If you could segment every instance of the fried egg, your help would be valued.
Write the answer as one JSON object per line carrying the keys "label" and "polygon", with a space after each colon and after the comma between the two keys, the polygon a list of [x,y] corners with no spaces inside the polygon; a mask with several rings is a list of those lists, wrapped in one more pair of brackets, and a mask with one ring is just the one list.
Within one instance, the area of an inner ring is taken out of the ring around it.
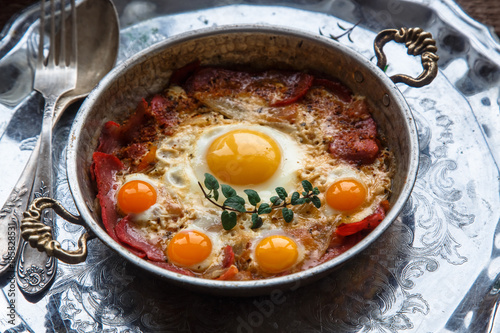
{"label": "fried egg", "polygon": [[274,274],[283,272],[292,268],[300,263],[304,260],[304,246],[290,235],[288,235],[279,229],[275,229],[275,230],[263,232],[259,236],[254,238],[252,245],[252,254],[251,256],[257,269],[267,273]]}
{"label": "fried egg", "polygon": [[177,232],[169,241],[165,251],[164,251],[169,261],[181,267],[188,268],[194,271],[201,271],[206,269],[213,265],[220,264],[222,260],[221,251],[222,247],[221,242],[217,234],[203,229],[194,223],[188,227]]}
{"label": "fried egg", "polygon": [[378,206],[386,197],[383,193],[377,193],[380,195],[376,195],[373,191],[377,181],[377,177],[372,173],[367,173],[349,164],[342,164],[328,172],[325,190],[323,194],[325,204],[322,208],[326,216],[333,216],[337,215],[341,216],[343,223],[357,222],[372,214]]}
{"label": "fried egg", "polygon": [[299,146],[288,134],[272,127],[241,123],[229,125],[215,126],[204,131],[197,141],[191,165],[197,179],[203,180],[205,173],[213,174],[221,183],[231,185],[241,197],[245,197],[244,190],[250,188],[256,190],[264,201],[269,201],[270,197],[274,195],[274,189],[279,186],[291,188],[299,182],[298,171],[303,168],[306,154],[303,147]]}
{"label": "fried egg", "polygon": [[157,207],[158,190],[161,186],[158,181],[144,174],[137,173],[135,174],[131,174],[125,175],[121,181],[122,183],[117,192],[117,203],[118,207],[123,213],[127,214],[131,213],[137,215],[143,214]]}
{"label": "fried egg", "polygon": [[[219,180],[220,184],[227,184],[233,187],[240,196],[246,198],[245,189],[253,189],[258,192],[263,202],[275,195],[274,191],[277,186],[292,188],[299,182],[299,172],[304,166],[307,156],[305,150],[287,133],[274,128],[260,125],[240,123],[234,124],[225,124],[200,127],[190,124],[179,128],[175,134],[163,141],[156,155],[162,163],[163,183],[171,193],[180,197],[182,201],[202,206],[206,203],[197,182],[203,183],[206,173],[212,174]],[[221,194],[218,202],[223,203],[224,198]]]}
{"label": "fried egg", "polygon": [[[140,173],[132,173],[134,174],[118,175],[116,180],[121,184],[118,189],[116,195],[117,206],[120,211],[125,214],[132,214],[139,227],[152,227],[156,229],[165,227],[156,225],[158,220],[163,220],[178,216],[182,214],[181,208],[180,204],[169,195],[165,188],[164,184],[156,177]],[[154,239],[158,238],[156,233],[150,233],[149,238]]]}

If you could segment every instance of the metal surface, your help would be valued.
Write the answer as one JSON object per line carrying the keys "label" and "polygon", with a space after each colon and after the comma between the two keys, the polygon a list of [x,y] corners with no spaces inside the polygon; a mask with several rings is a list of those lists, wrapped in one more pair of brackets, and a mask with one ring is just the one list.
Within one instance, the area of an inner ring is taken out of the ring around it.
{"label": "metal surface", "polygon": [[[68,182],[78,210],[92,231],[105,243],[137,266],[177,284],[196,290],[222,295],[240,295],[249,296],[268,293],[275,289],[286,289],[298,283],[304,285],[325,275],[367,247],[383,233],[398,215],[410,194],[416,177],[418,162],[418,150],[417,133],[409,108],[394,84],[385,73],[368,60],[350,49],[329,39],[298,31],[271,26],[257,25],[237,25],[198,30],[170,38],[125,61],[113,70],[86,99],[73,123],[68,146],[67,159]],[[391,208],[380,225],[351,249],[328,262],[302,272],[264,280],[244,281],[218,281],[185,276],[161,268],[137,257],[112,239],[103,228],[98,207],[94,203],[96,197],[95,186],[90,174],[93,153],[98,145],[101,127],[110,120],[120,123],[129,116],[141,99],[145,96],[160,92],[167,86],[171,72],[199,59],[202,64],[215,66],[237,64],[246,68],[273,68],[276,64],[303,71],[320,72],[339,79],[355,93],[365,96],[373,106],[373,115],[386,139],[388,148],[394,153],[397,166],[393,180],[390,200]],[[144,82],[153,82],[145,93]],[[356,80],[357,75],[363,77],[362,83]],[[388,97],[390,103],[383,104]]]}
{"label": "metal surface", "polygon": [[[0,301],[0,330],[23,332],[109,331],[114,332],[273,332],[482,332],[473,328],[475,318],[492,324],[481,326],[486,330],[499,331],[499,322],[490,298],[483,299],[483,295],[494,295],[496,277],[500,270],[500,264],[495,254],[500,246],[495,237],[500,214],[496,208],[500,204],[497,163],[500,159],[500,126],[499,89],[500,48],[485,27],[467,17],[453,2],[418,0],[391,2],[383,0],[349,1],[287,1],[285,6],[269,6],[271,2],[260,1],[260,6],[222,6],[236,3],[232,1],[116,1],[122,26],[119,62],[123,61],[144,48],[167,37],[196,28],[229,23],[267,23],[288,26],[315,34],[338,36],[346,32],[336,24],[348,29],[361,19],[361,24],[338,41],[371,59],[374,55],[371,43],[378,30],[403,26],[419,26],[433,34],[439,49],[439,74],[430,87],[415,89],[398,84],[415,117],[420,139],[420,161],[419,175],[410,201],[398,218],[378,240],[356,258],[323,279],[303,288],[295,286],[284,292],[276,290],[266,296],[242,299],[208,296],[173,286],[148,274],[137,274],[138,270],[96,239],[89,242],[89,254],[86,262],[77,266],[60,263],[55,283],[44,297],[36,301],[26,300],[11,282],[11,276],[4,276]],[[29,24],[16,24],[17,40],[11,51],[0,50],[0,73],[9,73],[13,81],[0,81],[0,150],[9,156],[8,161],[0,161],[3,183],[0,189],[0,198],[5,200],[28,158],[39,130],[40,114],[36,112],[39,101],[22,100],[29,94],[31,75],[26,69],[26,45],[30,39]],[[57,173],[56,198],[76,213],[69,197],[64,159],[70,124],[77,107],[69,109],[55,130]],[[416,67],[408,75],[419,75],[420,59],[408,59],[403,46],[389,42],[385,48],[391,53],[399,50],[402,56],[389,57],[388,75],[402,72],[403,68]],[[74,250],[83,228],[56,219],[56,231],[63,247]],[[481,304],[486,304],[487,311],[482,311]],[[490,315],[486,320],[480,313]],[[137,24],[147,18],[154,19]]]}

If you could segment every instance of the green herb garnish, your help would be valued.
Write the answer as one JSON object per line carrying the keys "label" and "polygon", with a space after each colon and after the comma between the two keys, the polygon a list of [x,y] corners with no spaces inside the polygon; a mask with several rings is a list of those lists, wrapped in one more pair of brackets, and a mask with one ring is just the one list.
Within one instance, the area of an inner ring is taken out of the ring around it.
{"label": "green herb garnish", "polygon": [[[288,223],[292,222],[294,215],[293,210],[287,207],[311,203],[317,208],[321,208],[321,202],[318,196],[320,192],[317,187],[313,187],[309,181],[305,180],[302,181],[303,193],[293,192],[290,199],[286,190],[282,186],[275,189],[277,196],[270,197],[270,203],[261,202],[261,198],[255,190],[249,189],[243,190],[248,198],[248,204],[255,208],[251,210],[247,210],[245,206],[247,203],[245,199],[237,194],[237,192],[230,186],[225,184],[221,185],[213,175],[205,173],[204,188],[200,182],[198,183],[206,199],[216,206],[222,209],[221,218],[222,225],[225,230],[230,230],[236,226],[237,222],[237,213],[245,213],[252,214],[251,218],[252,222],[251,228],[255,229],[259,228],[264,224],[261,215],[270,213],[275,209],[281,209],[283,219]],[[219,196],[219,188],[226,199],[222,205],[217,203]]]}

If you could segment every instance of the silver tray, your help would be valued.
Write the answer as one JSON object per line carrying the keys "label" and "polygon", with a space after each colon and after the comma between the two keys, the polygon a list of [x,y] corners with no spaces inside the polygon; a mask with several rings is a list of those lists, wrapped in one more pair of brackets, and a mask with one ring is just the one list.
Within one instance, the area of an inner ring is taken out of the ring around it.
{"label": "silver tray", "polygon": [[[385,234],[369,248],[327,277],[309,286],[297,286],[285,291],[277,290],[265,296],[250,298],[215,297],[192,292],[172,286],[132,266],[96,239],[89,242],[89,255],[86,262],[78,265],[60,263],[56,279],[47,293],[35,299],[27,299],[17,288],[13,273],[0,278],[0,330],[6,332],[386,332],[500,332],[500,320],[495,317],[500,270],[499,207],[500,117],[500,46],[485,27],[470,19],[453,2],[446,0],[369,1],[331,0],[259,1],[133,1],[115,0],[122,24],[119,62],[150,45],[178,33],[208,26],[238,23],[268,23],[335,37],[342,43],[371,59],[374,55],[372,42],[379,29],[398,26],[418,26],[432,32],[438,43],[440,74],[430,86],[419,89],[398,85],[413,111],[419,132],[421,164],[415,189],[403,212]],[[29,156],[41,124],[40,97],[31,91],[32,74],[29,46],[33,42],[32,25],[37,15],[37,7],[32,7],[21,14],[4,33],[0,45],[0,150],[4,158],[0,160],[0,200],[5,201]],[[56,198],[76,213],[67,184],[65,168],[65,150],[70,125],[79,105],[74,105],[55,130],[55,169],[57,173]],[[394,56],[389,58],[388,74],[404,72],[406,68],[415,68],[415,75],[419,72],[419,60],[404,55],[404,48],[396,44],[386,46]],[[82,228],[56,219],[56,233],[63,246],[74,248]],[[350,33],[343,33],[360,21]]]}

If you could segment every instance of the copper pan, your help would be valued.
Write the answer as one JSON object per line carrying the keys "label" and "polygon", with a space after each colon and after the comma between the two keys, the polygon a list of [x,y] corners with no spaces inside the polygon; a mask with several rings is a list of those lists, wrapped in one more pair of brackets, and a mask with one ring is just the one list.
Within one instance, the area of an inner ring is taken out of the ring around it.
{"label": "copper pan", "polygon": [[[295,288],[318,279],[332,271],[367,247],[384,232],[397,217],[410,195],[417,175],[418,163],[418,140],[416,127],[409,107],[395,83],[402,82],[412,86],[422,86],[430,83],[437,74],[437,59],[435,43],[430,34],[417,28],[381,31],[377,36],[374,43],[378,66],[354,51],[330,39],[284,28],[258,25],[239,25],[214,28],[190,32],[170,38],[147,49],[121,64],[108,74],[91,93],[84,102],[72,126],[67,154],[68,181],[80,216],[73,216],[63,209],[57,201],[45,198],[33,203],[26,213],[22,225],[22,235],[33,246],[68,263],[77,263],[85,260],[87,252],[86,244],[89,234],[95,236],[126,259],[144,270],[178,285],[191,289],[221,295],[244,296],[271,293],[275,290]],[[128,117],[142,98],[161,91],[166,86],[172,71],[198,59],[202,61],[202,65],[244,65],[258,69],[284,67],[304,71],[322,72],[339,79],[355,93],[366,96],[374,111],[373,116],[387,139],[387,144],[394,153],[397,165],[390,198],[391,208],[380,225],[354,247],[341,255],[323,264],[295,274],[263,280],[247,281],[219,281],[189,277],[160,268],[137,257],[112,239],[103,228],[95,197],[95,188],[90,178],[90,164],[104,123],[111,120],[120,123]],[[401,74],[389,78],[382,69],[386,67],[386,59],[382,49],[385,43],[392,40],[406,44],[409,55],[421,55],[424,72],[415,79]],[[51,208],[72,222],[84,225],[88,231],[80,238],[80,248],[74,251],[65,251],[53,237],[51,230],[40,222],[41,210]]]}

